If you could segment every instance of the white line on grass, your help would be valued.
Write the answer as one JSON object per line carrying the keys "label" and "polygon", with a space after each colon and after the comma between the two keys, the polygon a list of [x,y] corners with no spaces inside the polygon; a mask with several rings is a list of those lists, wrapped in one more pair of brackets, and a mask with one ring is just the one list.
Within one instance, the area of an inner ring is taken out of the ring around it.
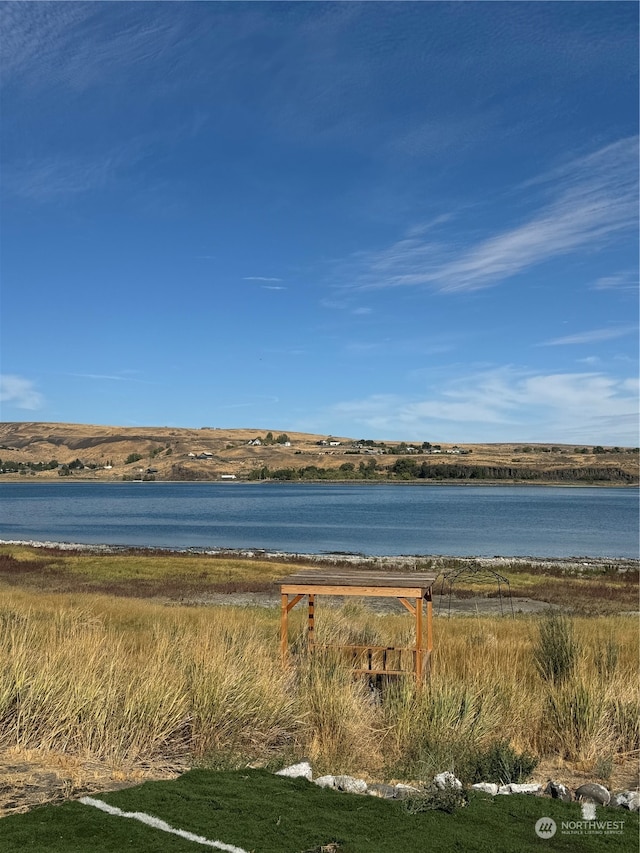
{"label": "white line on grass", "polygon": [[83,797],[78,801],[83,804],[92,806],[112,815],[137,820],[149,826],[181,837],[190,841],[232,853],[249,853],[242,848],[219,841],[213,841],[184,830],[174,828],[164,821],[158,818],[143,812],[127,812],[99,800],[88,797]]}

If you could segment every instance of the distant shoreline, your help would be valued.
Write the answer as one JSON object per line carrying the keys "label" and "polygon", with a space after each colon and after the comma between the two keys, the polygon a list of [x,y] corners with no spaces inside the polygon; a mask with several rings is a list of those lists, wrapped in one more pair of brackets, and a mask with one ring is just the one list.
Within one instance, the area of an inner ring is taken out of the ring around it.
{"label": "distant shoreline", "polygon": [[411,565],[421,560],[439,561],[456,560],[465,563],[478,563],[489,566],[498,566],[507,563],[565,566],[578,566],[596,568],[603,565],[640,566],[640,558],[624,557],[597,557],[585,555],[573,555],[569,557],[517,555],[496,555],[492,557],[448,554],[392,555],[372,555],[350,552],[334,552],[306,553],[254,548],[165,547],[76,543],[50,540],[10,540],[0,539],[0,547],[11,546],[53,549],[63,551],[131,555],[168,553],[223,557],[295,560],[318,563],[337,561],[358,564],[376,564],[381,565],[391,562]]}
{"label": "distant shoreline", "polygon": [[462,480],[458,479],[426,480],[417,479],[405,480],[358,480],[354,479],[310,480],[240,480],[230,481],[209,479],[193,480],[109,480],[98,478],[83,478],[79,477],[67,478],[27,478],[23,476],[4,475],[5,479],[0,480],[0,487],[4,484],[40,485],[44,484],[69,485],[91,484],[108,485],[130,485],[134,483],[145,485],[216,485],[230,487],[242,485],[253,486],[298,486],[315,485],[327,487],[338,486],[399,486],[434,487],[444,486],[469,487],[515,487],[594,488],[638,489],[640,484],[598,480],[593,482],[579,481],[560,482],[551,480],[547,481],[515,480]]}

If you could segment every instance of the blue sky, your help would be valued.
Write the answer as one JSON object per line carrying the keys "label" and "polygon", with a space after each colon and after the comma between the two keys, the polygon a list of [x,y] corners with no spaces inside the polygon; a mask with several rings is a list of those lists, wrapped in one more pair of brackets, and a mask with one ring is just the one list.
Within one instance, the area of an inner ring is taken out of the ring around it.
{"label": "blue sky", "polygon": [[365,438],[465,442],[533,441],[638,445],[638,6],[632,2],[322,3],[15,3],[0,4],[2,32],[2,419],[110,424],[239,427],[306,431]]}

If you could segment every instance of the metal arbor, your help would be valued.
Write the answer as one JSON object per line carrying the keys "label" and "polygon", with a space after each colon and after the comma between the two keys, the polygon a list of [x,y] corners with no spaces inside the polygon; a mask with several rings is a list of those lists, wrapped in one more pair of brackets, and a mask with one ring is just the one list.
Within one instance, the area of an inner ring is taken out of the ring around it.
{"label": "metal arbor", "polygon": [[441,579],[440,590],[440,599],[438,609],[438,615],[441,612],[444,596],[448,597],[447,615],[451,616],[451,597],[456,583],[484,584],[491,583],[497,585],[498,596],[501,616],[505,616],[503,598],[508,598],[511,618],[515,618],[509,580],[494,569],[476,562],[471,562],[460,567],[441,571],[439,575]]}

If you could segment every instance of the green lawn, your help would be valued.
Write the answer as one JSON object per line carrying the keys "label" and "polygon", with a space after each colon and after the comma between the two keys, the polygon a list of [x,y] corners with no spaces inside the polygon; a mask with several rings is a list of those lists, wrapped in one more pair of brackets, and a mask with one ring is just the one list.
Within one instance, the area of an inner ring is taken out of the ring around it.
{"label": "green lawn", "polygon": [[[261,770],[226,772],[194,770],[171,782],[152,782],[131,789],[100,795],[99,799],[126,812],[146,812],[181,830],[259,853],[300,853],[321,850],[322,846],[337,842],[336,853],[424,853],[428,851],[522,853],[529,851],[638,851],[638,816],[619,809],[598,808],[598,821],[623,821],[623,835],[570,835],[562,832],[562,821],[580,821],[580,806],[526,795],[495,797],[472,794],[469,806],[451,814],[435,811],[409,815],[400,802],[346,794],[321,789],[303,780],[278,777]],[[0,849],[5,853],[32,850],[42,853],[121,853],[125,851],[160,853],[214,849],[147,826],[135,820],[110,815],[78,802],[40,807],[26,814],[8,816],[0,821]],[[552,840],[538,839],[533,826],[542,816],[554,819],[559,828]]]}

